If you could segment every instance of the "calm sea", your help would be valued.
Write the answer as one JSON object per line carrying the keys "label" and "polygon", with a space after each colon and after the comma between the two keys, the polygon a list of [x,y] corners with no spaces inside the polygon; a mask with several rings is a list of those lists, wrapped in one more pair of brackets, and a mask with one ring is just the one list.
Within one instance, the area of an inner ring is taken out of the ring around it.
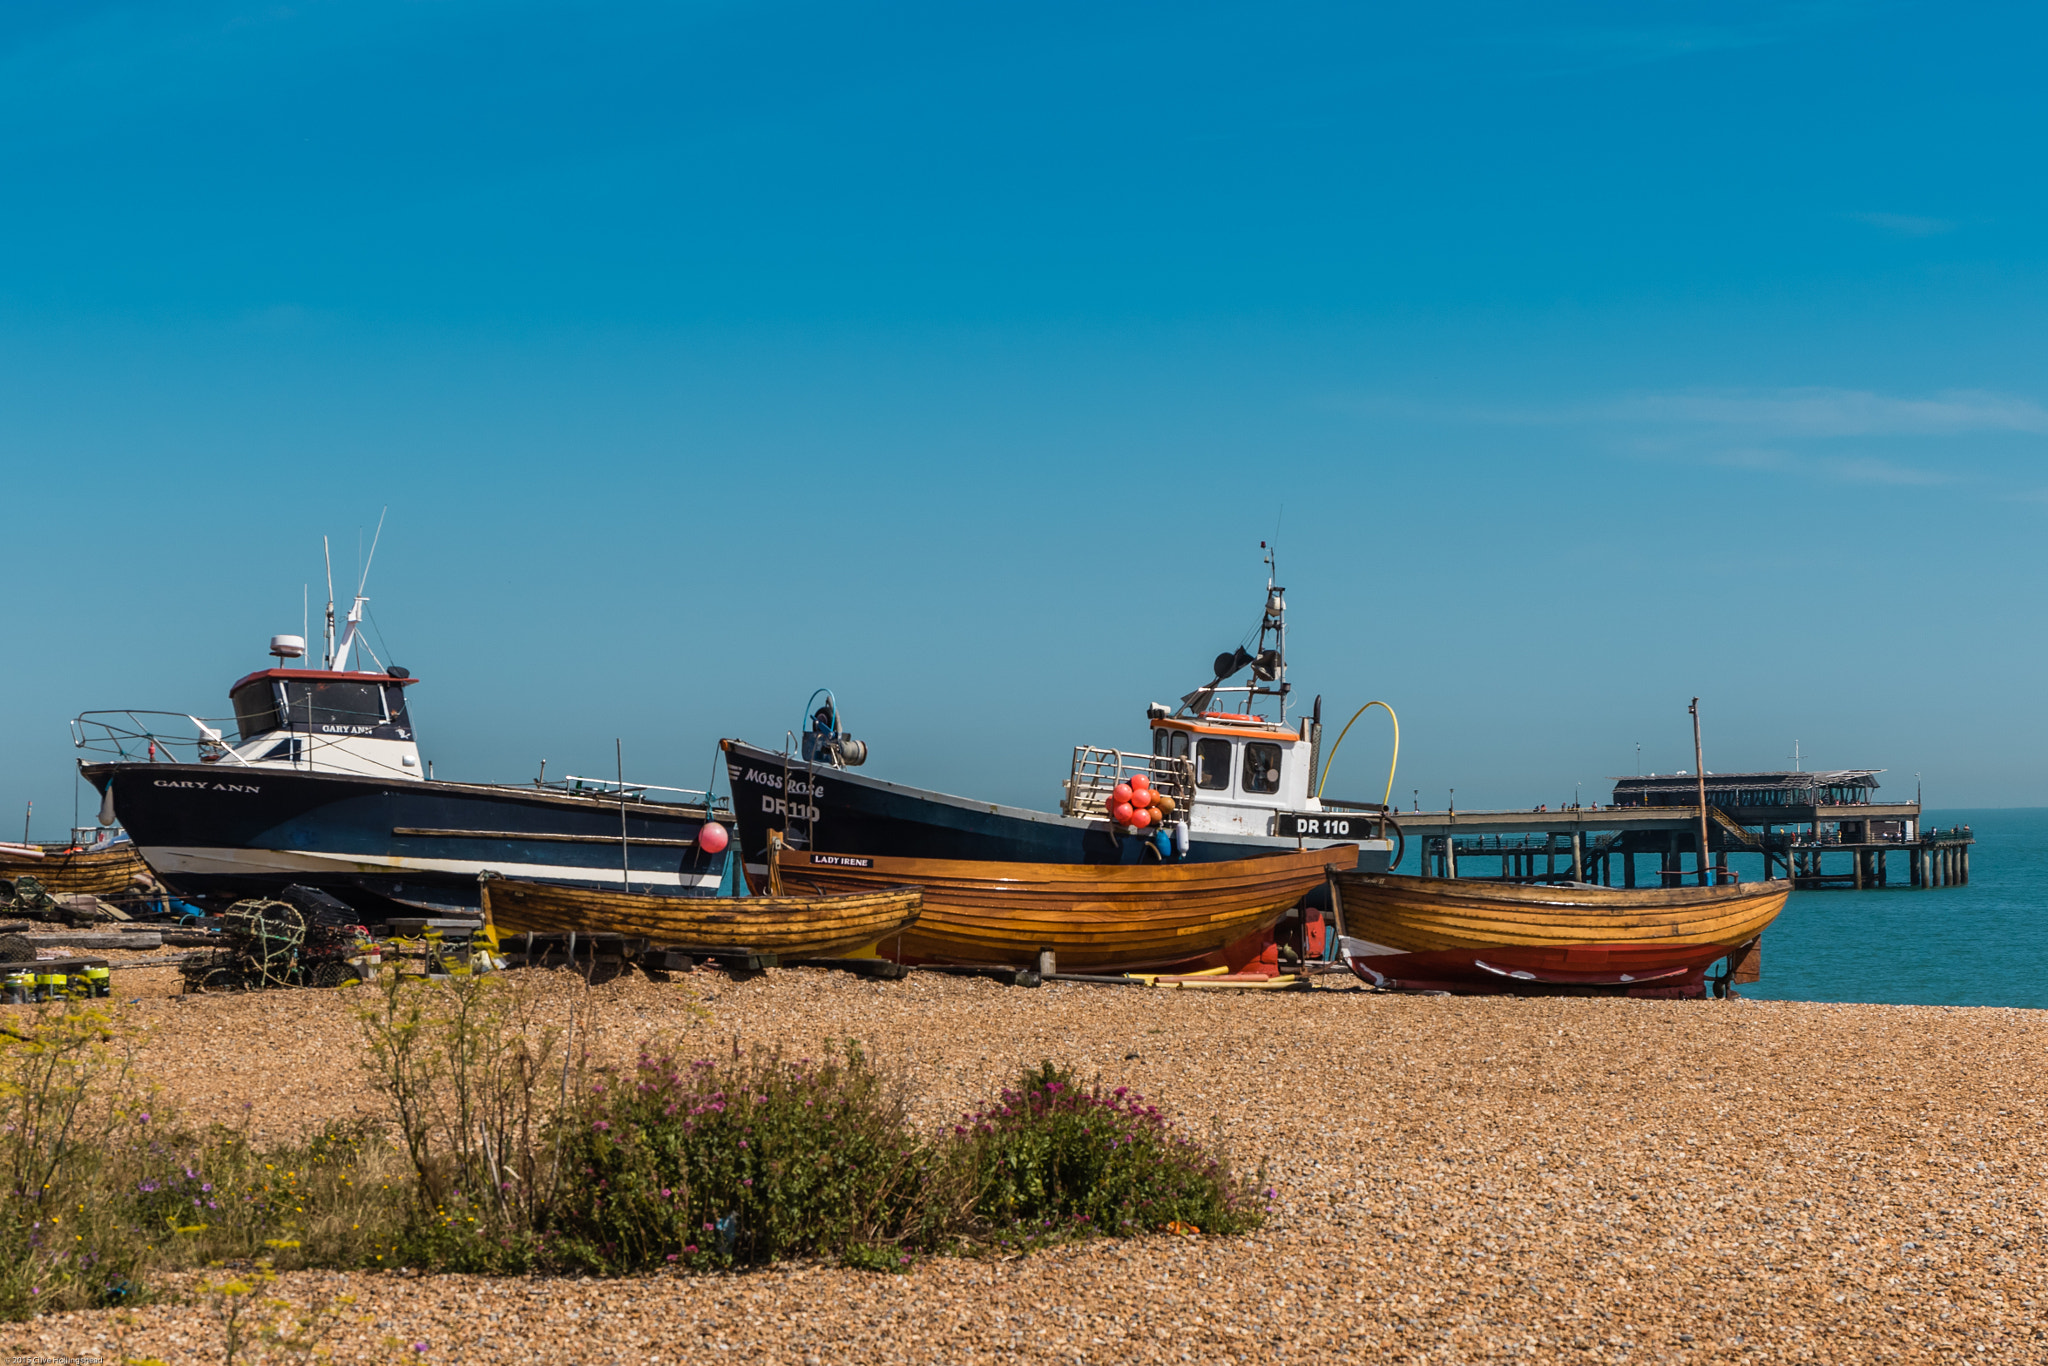
{"label": "calm sea", "polygon": [[[1763,941],[1763,980],[1740,989],[1750,998],[1877,1003],[2048,1007],[2048,808],[1926,811],[1927,825],[1970,825],[1977,841],[1971,853],[1971,882],[1965,886],[1921,890],[1897,886],[1880,891],[1797,891]],[[1889,875],[1900,884],[1907,878],[1905,855],[1892,854]],[[1746,879],[1760,875],[1752,860],[1734,860]],[[1848,870],[1848,857],[1837,855],[1828,871]]]}

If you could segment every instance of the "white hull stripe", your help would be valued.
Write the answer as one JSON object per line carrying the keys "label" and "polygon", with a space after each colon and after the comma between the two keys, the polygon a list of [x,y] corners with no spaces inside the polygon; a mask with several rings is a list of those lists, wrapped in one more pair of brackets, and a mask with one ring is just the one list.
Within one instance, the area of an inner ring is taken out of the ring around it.
{"label": "white hull stripe", "polygon": [[[142,850],[150,866],[169,877],[181,873],[202,876],[258,876],[294,873],[332,874],[342,872],[378,875],[433,873],[473,877],[487,870],[513,876],[582,882],[603,882],[620,877],[620,872],[587,867],[534,864],[497,859],[479,861],[391,856],[370,857],[301,851],[154,846]],[[689,874],[632,869],[629,877],[635,885],[662,886],[715,887],[721,879],[717,873]]]}

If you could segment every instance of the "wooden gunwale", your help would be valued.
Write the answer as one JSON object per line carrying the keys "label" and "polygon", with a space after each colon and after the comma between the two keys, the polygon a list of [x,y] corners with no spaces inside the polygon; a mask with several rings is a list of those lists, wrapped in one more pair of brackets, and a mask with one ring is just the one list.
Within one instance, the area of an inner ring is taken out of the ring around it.
{"label": "wooden gunwale", "polygon": [[793,956],[825,956],[865,947],[916,922],[923,898],[917,888],[897,885],[823,897],[692,898],[566,887],[526,880],[493,877],[482,881],[483,902],[495,928],[504,933],[618,933],[646,938],[659,945],[744,948]]}
{"label": "wooden gunwale", "polygon": [[1335,868],[1356,860],[1355,846],[1341,846],[1216,863],[1123,866],[1026,864],[887,858],[865,859],[866,867],[813,863],[805,851],[783,850],[776,857],[782,885],[837,891],[885,881],[911,882],[924,890],[924,906],[918,923],[884,945],[885,954],[915,961],[1031,965],[1039,948],[1051,948],[1068,970],[1169,964],[1200,956],[1267,928]]}

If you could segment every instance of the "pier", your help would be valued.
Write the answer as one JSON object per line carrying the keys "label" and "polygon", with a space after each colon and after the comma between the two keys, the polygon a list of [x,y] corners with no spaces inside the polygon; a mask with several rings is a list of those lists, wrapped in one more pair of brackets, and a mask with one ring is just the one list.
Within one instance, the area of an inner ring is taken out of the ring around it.
{"label": "pier", "polygon": [[1707,775],[1707,847],[1702,858],[1698,779],[1686,774],[1616,779],[1615,803],[1550,810],[1394,812],[1396,823],[1417,850],[1422,876],[1530,883],[1573,881],[1634,888],[1728,881],[1731,854],[1759,855],[1765,877],[1789,877],[1797,888],[1930,888],[1967,884],[1973,835],[1969,828],[1929,829],[1922,826],[1920,802],[1877,802],[1875,770]]}

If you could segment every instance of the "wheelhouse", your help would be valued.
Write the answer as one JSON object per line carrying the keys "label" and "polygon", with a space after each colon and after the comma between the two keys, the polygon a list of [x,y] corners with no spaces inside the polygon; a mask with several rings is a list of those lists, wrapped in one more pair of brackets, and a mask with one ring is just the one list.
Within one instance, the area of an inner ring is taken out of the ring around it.
{"label": "wheelhouse", "polygon": [[273,668],[246,675],[229,689],[239,736],[231,752],[242,763],[275,763],[320,770],[421,776],[417,747],[403,690],[418,681],[407,674]]}
{"label": "wheelhouse", "polygon": [[[1190,717],[1154,717],[1152,721],[1152,754],[1170,761],[1186,761],[1192,773],[1194,796],[1191,815],[1195,829],[1243,827],[1247,808],[1267,813],[1306,808],[1309,797],[1310,745],[1302,734],[1255,716],[1229,713],[1203,713]],[[1224,823],[1211,827],[1211,816]]]}

